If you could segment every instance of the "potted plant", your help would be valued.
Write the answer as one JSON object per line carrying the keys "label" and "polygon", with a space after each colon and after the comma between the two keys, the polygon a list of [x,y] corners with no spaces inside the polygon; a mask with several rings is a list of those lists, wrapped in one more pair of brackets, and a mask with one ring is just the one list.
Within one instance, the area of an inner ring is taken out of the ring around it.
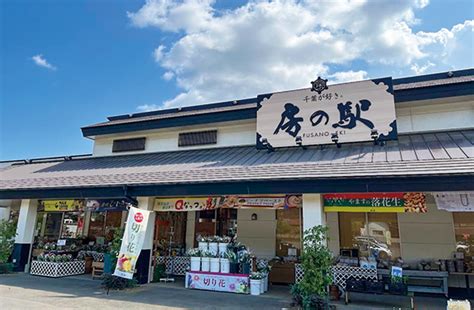
{"label": "potted plant", "polygon": [[232,273],[236,274],[239,273],[239,263],[237,255],[234,251],[230,250],[229,249],[226,253],[227,258],[229,261],[229,272]]}
{"label": "potted plant", "polygon": [[219,256],[211,252],[210,263],[210,272],[213,272],[218,273],[220,270],[220,260]]}
{"label": "potted plant", "polygon": [[200,248],[190,248],[187,253],[190,258],[191,264],[191,271],[200,271],[201,261],[201,251],[198,249]]}
{"label": "potted plant", "polygon": [[204,272],[209,272],[210,270],[210,259],[212,255],[209,251],[205,250],[201,251],[201,270]]}
{"label": "potted plant", "polygon": [[260,295],[261,293],[261,286],[262,274],[258,272],[252,272],[249,277],[250,279],[250,289],[251,295]]}
{"label": "potted plant", "polygon": [[247,250],[242,250],[238,252],[238,257],[240,265],[241,263],[242,269],[242,273],[245,274],[250,274],[251,264],[250,266],[251,258],[251,252]]}
{"label": "potted plant", "polygon": [[220,238],[218,245],[219,253],[226,253],[229,244],[231,240],[231,238],[227,236],[224,236]]}
{"label": "potted plant", "polygon": [[198,246],[198,247],[200,251],[208,251],[208,241],[206,237],[199,235],[197,236]]}
{"label": "potted plant", "polygon": [[8,262],[13,250],[14,243],[16,234],[16,223],[12,221],[2,220],[0,222],[0,274],[10,272],[13,270],[13,264]]}
{"label": "potted plant", "polygon": [[263,275],[263,280],[264,292],[268,291],[268,277],[270,270],[271,272],[271,267],[268,262],[269,261],[265,260],[261,259],[263,260],[259,260],[257,264],[257,271],[261,272]]}
{"label": "potted plant", "polygon": [[217,255],[218,253],[218,242],[220,239],[220,237],[216,236],[212,236],[208,238],[209,243],[208,244],[209,250],[213,255]]}
{"label": "potted plant", "polygon": [[220,267],[221,273],[229,273],[230,271],[230,257],[231,257],[236,254],[230,251],[227,251],[222,253],[220,261]]}
{"label": "potted plant", "polygon": [[408,287],[407,283],[408,281],[408,277],[406,276],[401,277],[399,276],[391,276],[388,285],[388,289],[390,294],[399,295],[407,295],[408,293]]}

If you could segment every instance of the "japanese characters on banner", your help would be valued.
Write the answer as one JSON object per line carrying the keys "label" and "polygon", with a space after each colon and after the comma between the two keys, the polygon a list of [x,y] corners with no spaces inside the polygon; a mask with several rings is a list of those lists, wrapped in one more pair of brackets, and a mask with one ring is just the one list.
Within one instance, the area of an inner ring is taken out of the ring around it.
{"label": "japanese characters on banner", "polygon": [[219,274],[215,273],[195,272],[186,272],[186,280],[185,286],[186,288],[217,291],[236,293],[248,294],[249,290],[249,279],[247,275],[233,274]]}
{"label": "japanese characters on banner", "polygon": [[468,192],[452,192],[432,193],[435,199],[438,209],[453,212],[474,212],[474,191]]}
{"label": "japanese characters on banner", "polygon": [[263,95],[258,96],[257,127],[257,147],[262,148],[268,144],[274,147],[280,147],[297,146],[296,137],[300,137],[302,145],[317,145],[334,143],[332,135],[337,134],[338,143],[365,141],[371,141],[375,138],[390,140],[397,138],[396,120],[392,82],[392,78],[387,78],[332,85],[326,86],[327,80],[319,78],[312,82],[313,87],[309,88]]}
{"label": "japanese characters on banner", "polygon": [[222,198],[223,197],[187,197],[185,198],[159,198],[155,199],[154,206],[154,211],[195,211],[210,210],[214,209],[218,207]]}
{"label": "japanese characters on banner", "polygon": [[82,200],[75,200],[71,199],[69,200],[46,200],[40,201],[39,210],[42,210],[46,212],[52,212],[59,211],[57,212],[68,211],[82,211],[84,208],[84,201]]}
{"label": "japanese characters on banner", "polygon": [[350,193],[352,194],[327,194],[323,195],[324,207],[325,212],[402,212],[427,213],[426,200],[425,193]]}
{"label": "japanese characters on banner", "polygon": [[119,199],[115,200],[107,199],[99,199],[97,200],[87,200],[86,202],[86,206],[87,210],[92,211],[98,212],[111,211],[126,211],[128,207],[129,207],[133,206],[128,202],[124,200]]}
{"label": "japanese characters on banner", "polygon": [[120,250],[114,275],[132,280],[138,257],[143,246],[149,215],[151,211],[142,210],[134,207],[130,207]]}
{"label": "japanese characters on banner", "polygon": [[235,196],[225,196],[225,197],[220,207],[227,208],[270,208],[274,209],[295,208],[302,207],[302,195],[279,195],[257,196],[233,195]]}

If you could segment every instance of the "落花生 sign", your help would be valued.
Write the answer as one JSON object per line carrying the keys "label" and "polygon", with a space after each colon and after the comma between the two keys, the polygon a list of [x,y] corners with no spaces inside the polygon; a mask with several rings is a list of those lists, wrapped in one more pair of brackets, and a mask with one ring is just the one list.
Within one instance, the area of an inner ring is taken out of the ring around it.
{"label": "\u843d\u82b1\u751f sign", "polygon": [[326,86],[323,82],[316,83],[319,79],[315,81],[312,88],[302,89],[258,96],[257,127],[257,147],[263,148],[266,142],[273,147],[280,147],[297,146],[297,136],[303,145],[317,145],[334,143],[334,135],[336,135],[338,143],[368,141],[375,139],[389,140],[397,138],[396,119],[392,83],[391,77],[382,79],[370,80]]}

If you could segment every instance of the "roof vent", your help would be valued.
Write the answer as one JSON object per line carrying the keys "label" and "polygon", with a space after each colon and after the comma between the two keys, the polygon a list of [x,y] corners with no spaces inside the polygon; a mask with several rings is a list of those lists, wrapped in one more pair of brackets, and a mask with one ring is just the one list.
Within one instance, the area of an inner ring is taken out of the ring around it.
{"label": "roof vent", "polygon": [[147,138],[144,137],[140,138],[135,138],[127,139],[113,140],[112,152],[123,152],[136,151],[140,151],[145,150],[145,143],[146,139]]}
{"label": "roof vent", "polygon": [[179,133],[178,144],[179,147],[204,145],[217,144],[217,130],[209,130],[207,131],[191,132],[183,133]]}
{"label": "roof vent", "polygon": [[455,74],[451,71],[450,70],[447,74],[449,78],[453,77],[454,75]]}

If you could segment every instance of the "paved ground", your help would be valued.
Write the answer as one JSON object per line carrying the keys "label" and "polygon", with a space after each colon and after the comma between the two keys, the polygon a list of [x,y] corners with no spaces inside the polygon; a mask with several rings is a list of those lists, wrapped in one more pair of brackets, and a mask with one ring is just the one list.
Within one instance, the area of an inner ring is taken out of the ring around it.
{"label": "paved ground", "polygon": [[[124,291],[111,291],[108,296],[100,286],[100,280],[92,281],[89,276],[82,276],[54,279],[32,276],[25,274],[0,275],[0,309],[4,310],[15,309],[98,309],[102,310],[122,308],[135,309],[276,309],[290,308],[291,300],[288,287],[282,286],[274,286],[269,292],[259,296],[253,296],[192,290],[184,289],[183,283],[155,283]],[[408,298],[392,297],[375,298],[369,295],[354,295],[353,302],[348,306],[337,303],[337,309],[393,309],[406,308],[409,304]],[[417,309],[446,309],[446,302],[444,298],[436,298],[416,297]]]}

